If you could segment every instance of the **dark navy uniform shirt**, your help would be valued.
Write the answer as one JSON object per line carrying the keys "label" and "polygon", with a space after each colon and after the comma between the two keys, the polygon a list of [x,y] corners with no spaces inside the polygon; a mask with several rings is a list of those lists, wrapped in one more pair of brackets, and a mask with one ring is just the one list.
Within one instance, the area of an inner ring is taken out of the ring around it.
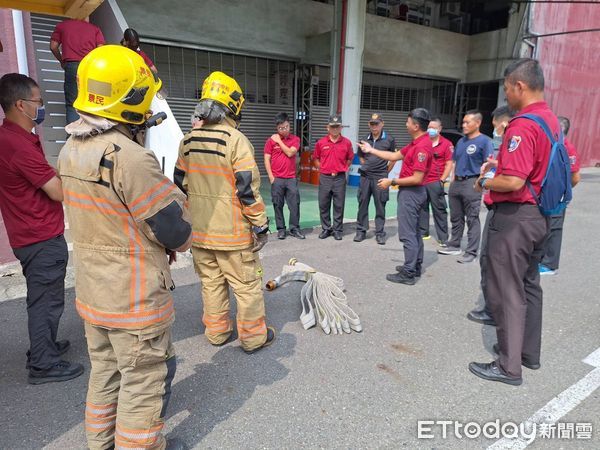
{"label": "dark navy uniform shirt", "polygon": [[[373,178],[385,178],[388,174],[388,161],[382,159],[372,154],[365,154],[359,147],[358,152],[359,157],[364,159],[364,163],[361,167],[361,174]],[[389,151],[394,152],[396,144],[394,138],[383,129],[379,138],[375,140],[370,133],[365,140],[375,149],[385,151]]]}
{"label": "dark navy uniform shirt", "polygon": [[457,142],[453,155],[453,159],[456,163],[455,172],[455,176],[478,176],[480,173],[480,169],[483,163],[486,162],[488,157],[493,155],[494,151],[492,141],[488,136],[482,134],[470,140],[466,135]]}

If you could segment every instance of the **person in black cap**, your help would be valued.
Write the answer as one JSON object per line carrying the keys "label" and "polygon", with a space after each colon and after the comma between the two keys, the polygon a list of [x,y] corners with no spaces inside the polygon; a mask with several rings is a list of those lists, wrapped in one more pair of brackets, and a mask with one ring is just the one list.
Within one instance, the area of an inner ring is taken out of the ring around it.
{"label": "person in black cap", "polygon": [[432,154],[432,143],[426,131],[430,120],[429,111],[423,108],[416,108],[409,113],[406,125],[407,130],[413,141],[399,151],[393,153],[374,149],[368,142],[362,141],[360,146],[364,153],[372,153],[376,156],[389,161],[403,160],[399,178],[383,178],[378,181],[378,188],[387,190],[391,186],[399,186],[398,197],[398,234],[404,248],[404,264],[396,267],[397,273],[387,275],[386,279],[392,282],[410,285],[414,285],[421,275],[424,249],[419,223],[420,212],[427,199],[427,194],[425,186],[425,178],[431,164]]}
{"label": "person in black cap", "polygon": [[[319,204],[321,225],[323,230],[319,235],[319,239],[324,239],[333,234],[335,240],[341,240],[343,231],[343,216],[345,203],[346,181],[346,173],[352,161],[354,154],[350,140],[341,135],[342,125],[341,115],[332,115],[327,126],[328,135],[316,142],[313,157],[320,172],[319,191]],[[333,224],[332,226],[330,212],[333,199]]]}
{"label": "person in black cap", "polygon": [[[368,214],[370,200],[372,195],[375,205],[376,212],[375,219],[375,233],[377,244],[385,245],[385,207],[389,197],[389,191],[378,189],[377,184],[378,180],[386,177],[393,166],[394,162],[384,160],[371,153],[364,153],[359,147],[358,152],[361,164],[359,171],[361,176],[358,194],[357,232],[354,238],[354,242],[362,242],[366,237],[366,233],[369,227],[369,218]],[[390,152],[395,152],[395,140],[384,128],[384,122],[381,114],[373,113],[369,120],[370,133],[365,140],[375,149]]]}

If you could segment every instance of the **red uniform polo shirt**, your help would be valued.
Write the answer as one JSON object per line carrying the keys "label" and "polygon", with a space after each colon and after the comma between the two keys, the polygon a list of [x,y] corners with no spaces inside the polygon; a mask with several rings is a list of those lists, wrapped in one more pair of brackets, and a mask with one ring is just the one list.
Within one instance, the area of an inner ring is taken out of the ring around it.
{"label": "red uniform polo shirt", "polygon": [[[284,178],[288,179],[292,178],[296,178],[296,155],[290,157],[285,154],[277,143],[269,137],[266,142],[264,148],[264,154],[271,155],[271,168],[273,176],[277,178]],[[290,134],[281,140],[288,147],[293,147],[299,150],[300,144],[300,137]]]}
{"label": "red uniform polo shirt", "polygon": [[[496,176],[500,175],[515,176],[530,182],[535,191],[539,195],[541,184],[547,169],[551,149],[549,140],[541,127],[531,120],[516,116],[509,124],[504,134],[498,157],[498,166],[496,172]],[[534,114],[540,116],[548,125],[554,134],[558,135],[560,129],[558,120],[545,101],[534,103],[519,111],[519,115],[524,114]],[[490,197],[493,203],[508,202],[537,204],[526,183],[520,190],[509,192],[501,192],[491,191]]]}
{"label": "red uniform polo shirt", "polygon": [[2,174],[0,178],[0,208],[6,228],[11,248],[20,248],[53,238],[64,232],[64,216],[62,204],[50,199],[41,187],[53,178],[57,173],[47,162],[38,136],[27,131],[5,118],[0,129],[0,170]]}
{"label": "red uniform polo shirt", "polygon": [[92,50],[100,45],[104,45],[105,41],[102,32],[98,27],[83,20],[68,19],[58,24],[57,24],[51,36],[51,40],[58,42],[61,46],[62,62],[79,62]]}
{"label": "red uniform polo shirt", "polygon": [[580,165],[577,152],[573,144],[565,138],[564,142],[569,158],[571,169],[571,173],[579,172],[581,168]]}
{"label": "red uniform polo shirt", "polygon": [[319,140],[316,144],[313,154],[313,158],[320,161],[320,173],[327,175],[335,173],[345,173],[348,169],[348,162],[354,158],[354,152],[350,140],[345,137],[340,136],[336,142],[331,141],[329,134]]}
{"label": "red uniform polo shirt", "polygon": [[444,171],[446,162],[452,160],[452,155],[454,147],[451,141],[441,136],[440,137],[437,146],[432,146],[432,159],[430,168],[425,178],[425,185],[434,182],[439,182]]}
{"label": "red uniform polo shirt", "polygon": [[415,171],[423,172],[424,176],[423,181],[418,185],[425,186],[428,174],[431,164],[432,144],[431,140],[427,134],[424,134],[400,150],[403,156],[402,165],[399,178],[406,178],[412,176]]}

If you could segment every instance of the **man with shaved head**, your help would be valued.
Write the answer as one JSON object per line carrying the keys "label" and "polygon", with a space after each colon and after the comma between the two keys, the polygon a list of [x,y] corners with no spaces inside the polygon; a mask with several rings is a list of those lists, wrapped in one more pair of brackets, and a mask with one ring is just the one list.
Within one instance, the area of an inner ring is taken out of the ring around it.
{"label": "man with shaved head", "polygon": [[459,255],[463,253],[460,246],[466,221],[468,229],[468,242],[462,258],[456,262],[467,263],[474,261],[477,256],[480,242],[481,230],[479,215],[481,203],[481,193],[476,191],[473,186],[473,182],[479,177],[481,167],[493,153],[492,139],[480,133],[480,128],[482,120],[482,114],[477,110],[468,110],[463,119],[462,126],[465,136],[458,141],[453,154],[454,168],[454,176],[449,189],[449,203],[452,228],[451,237],[447,244],[447,248],[439,248],[438,253],[445,255]]}

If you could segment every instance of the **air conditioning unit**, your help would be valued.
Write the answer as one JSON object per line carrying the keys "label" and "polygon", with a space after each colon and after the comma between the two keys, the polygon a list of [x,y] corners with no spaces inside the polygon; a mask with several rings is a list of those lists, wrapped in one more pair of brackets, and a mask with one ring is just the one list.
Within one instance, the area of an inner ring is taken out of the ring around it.
{"label": "air conditioning unit", "polygon": [[460,8],[462,3],[458,2],[445,2],[441,12],[442,12],[442,15],[456,16],[460,16],[461,12]]}

